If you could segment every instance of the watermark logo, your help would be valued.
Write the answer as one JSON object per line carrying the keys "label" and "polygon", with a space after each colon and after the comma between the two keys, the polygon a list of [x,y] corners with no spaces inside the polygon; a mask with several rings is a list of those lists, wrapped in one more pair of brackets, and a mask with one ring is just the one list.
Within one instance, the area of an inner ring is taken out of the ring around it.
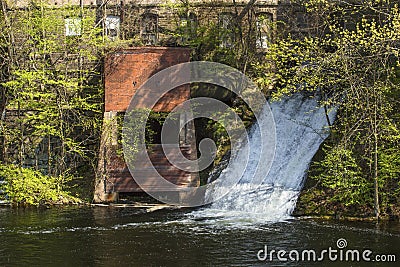
{"label": "watermark logo", "polygon": [[[270,168],[275,152],[275,126],[272,114],[264,95],[251,80],[238,70],[223,64],[211,62],[188,62],[169,67],[155,74],[136,91],[125,114],[122,132],[122,141],[125,160],[134,180],[143,190],[156,199],[165,203],[191,207],[204,205],[213,202],[227,194],[231,188],[238,183],[249,163],[250,154],[257,154],[258,158],[252,157],[251,164],[257,174],[261,164]],[[174,107],[165,120],[161,132],[161,144],[157,144],[157,149],[162,148],[163,154],[170,164],[182,171],[197,174],[213,163],[217,147],[212,139],[201,140],[197,149],[201,155],[196,159],[187,158],[182,152],[182,145],[190,146],[196,143],[194,135],[182,134],[195,118],[208,118],[220,123],[228,134],[231,147],[230,159],[226,171],[232,170],[232,159],[241,157],[241,171],[230,172],[229,179],[217,179],[211,183],[201,186],[183,186],[173,182],[171,177],[164,177],[153,164],[149,156],[149,150],[156,148],[146,143],[146,123],[152,110],[168,91],[192,83],[199,83],[222,87],[232,92],[245,103],[255,116],[255,122],[264,121],[258,128],[263,144],[255,148],[249,145],[249,133],[237,112],[220,100],[209,97],[201,97],[189,99]],[[263,182],[263,177],[255,174],[251,182],[256,186]],[[205,192],[216,192],[213,194],[207,193],[207,198]]]}
{"label": "watermark logo", "polygon": [[339,238],[336,243],[336,247],[330,247],[318,251],[314,249],[290,250],[290,251],[272,249],[266,245],[262,249],[257,252],[257,258],[259,261],[276,262],[298,261],[307,262],[337,261],[344,262],[396,262],[396,255],[392,254],[377,254],[369,249],[346,249],[347,245],[347,240],[343,238]]}
{"label": "watermark logo", "polygon": [[338,248],[340,249],[344,249],[343,248],[347,247],[347,243],[346,239],[342,238],[341,238],[339,239],[338,239],[336,243]]}

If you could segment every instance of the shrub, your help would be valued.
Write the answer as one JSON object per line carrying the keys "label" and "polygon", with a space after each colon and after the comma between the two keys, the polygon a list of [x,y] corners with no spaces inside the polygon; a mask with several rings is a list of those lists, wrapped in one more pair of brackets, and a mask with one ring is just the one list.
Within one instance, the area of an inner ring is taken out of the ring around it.
{"label": "shrub", "polygon": [[43,204],[54,204],[58,202],[72,201],[76,201],[76,199],[70,196],[68,192],[62,190],[59,184],[60,179],[58,178],[45,175],[39,171],[27,168],[24,168],[13,165],[0,165],[0,179],[3,179],[7,182],[2,185],[6,197],[12,202],[10,203],[18,205],[37,206]]}

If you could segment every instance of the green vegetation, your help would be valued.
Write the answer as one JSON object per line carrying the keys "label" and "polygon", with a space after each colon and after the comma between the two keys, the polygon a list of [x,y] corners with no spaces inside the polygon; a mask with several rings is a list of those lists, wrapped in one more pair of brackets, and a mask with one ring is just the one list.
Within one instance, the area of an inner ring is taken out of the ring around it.
{"label": "green vegetation", "polygon": [[71,196],[69,192],[62,190],[64,181],[73,178],[60,176],[58,177],[51,177],[44,175],[39,171],[37,171],[27,168],[23,168],[13,165],[0,165],[0,177],[5,179],[6,183],[0,186],[0,189],[4,190],[9,200],[15,205],[24,206],[34,205],[34,206],[50,204],[60,204],[77,203],[81,202],[78,198]]}
{"label": "green vegetation", "polygon": [[[2,150],[0,157],[2,176],[9,182],[5,189],[13,203],[37,205],[35,204],[57,202],[68,195],[63,190],[71,190],[76,197],[89,199],[92,186],[90,179],[81,180],[81,176],[93,176],[96,163],[102,116],[102,99],[103,89],[100,72],[102,56],[108,44],[100,34],[101,30],[92,26],[95,22],[94,11],[68,6],[56,9],[48,8],[43,2],[37,3],[33,2],[24,9],[10,11],[6,9],[5,2],[1,1],[3,9],[0,13],[1,43],[1,61],[0,86],[2,93],[0,112],[7,110],[1,117],[0,145]],[[78,28],[77,35],[65,36],[65,18],[80,18]]]}
{"label": "green vegetation", "polygon": [[[322,150],[311,167],[307,184],[308,188],[301,196],[299,206],[302,213],[339,213],[363,216],[400,216],[400,167],[399,163],[400,119],[399,115],[400,85],[400,59],[399,55],[400,23],[399,7],[397,1],[335,1],[309,0],[301,3],[310,17],[316,18],[319,23],[308,36],[298,37],[288,35],[278,40],[272,45],[266,61],[261,68],[265,69],[263,83],[273,83],[276,89],[273,96],[277,98],[299,92],[311,92],[322,96],[321,104],[325,107],[327,112],[335,106],[338,110],[337,120],[331,128],[332,134],[323,146]],[[274,72],[268,72],[268,68],[273,68]]]}

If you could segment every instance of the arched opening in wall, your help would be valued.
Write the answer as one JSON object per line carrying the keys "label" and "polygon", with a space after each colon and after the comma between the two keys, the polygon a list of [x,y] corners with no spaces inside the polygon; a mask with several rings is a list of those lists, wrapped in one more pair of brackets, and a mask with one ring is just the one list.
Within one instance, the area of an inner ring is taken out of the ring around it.
{"label": "arched opening in wall", "polygon": [[272,40],[272,29],[273,15],[270,13],[258,13],[256,16],[256,48],[259,49],[267,49],[269,46],[269,44]]}
{"label": "arched opening in wall", "polygon": [[198,21],[197,17],[194,13],[190,12],[192,13],[181,15],[179,18],[179,26],[180,40],[179,40],[182,45],[184,45],[196,38],[197,32]]}
{"label": "arched opening in wall", "polygon": [[218,21],[220,33],[219,35],[220,39],[220,47],[224,48],[228,48],[233,46],[235,39],[234,18],[234,14],[230,12],[224,12],[218,15]]}
{"label": "arched opening in wall", "polygon": [[144,45],[148,46],[152,46],[157,44],[158,42],[158,15],[153,13],[146,13],[141,16],[141,29],[140,31],[142,40]]}
{"label": "arched opening in wall", "polygon": [[107,15],[106,19],[105,20],[105,32],[108,37],[112,40],[119,38],[120,28],[120,20],[121,22],[120,16],[116,15]]}
{"label": "arched opening in wall", "polygon": [[65,31],[65,36],[80,36],[82,33],[82,18],[80,17],[67,17],[64,19]]}

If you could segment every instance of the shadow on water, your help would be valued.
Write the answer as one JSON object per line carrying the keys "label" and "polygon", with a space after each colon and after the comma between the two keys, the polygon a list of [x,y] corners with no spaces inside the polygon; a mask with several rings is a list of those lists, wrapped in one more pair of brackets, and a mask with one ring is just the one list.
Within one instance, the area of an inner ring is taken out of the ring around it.
{"label": "shadow on water", "polygon": [[269,251],[273,249],[286,251],[312,249],[318,252],[327,248],[337,249],[337,239],[344,238],[347,242],[346,249],[371,250],[375,254],[394,254],[400,258],[400,228],[398,223],[384,223],[377,226],[369,222],[335,222],[307,219],[290,219],[284,222],[266,223],[255,222],[248,219],[230,219],[225,216],[196,217],[191,210],[180,210],[172,211],[164,210],[148,213],[141,209],[90,207],[86,208],[57,208],[45,210],[0,209],[0,266],[42,265],[67,266],[79,265],[96,266],[268,266],[398,266],[394,263],[340,262],[331,262],[327,260],[323,262],[281,262],[275,257],[273,262],[257,260],[257,252],[267,246]]}

